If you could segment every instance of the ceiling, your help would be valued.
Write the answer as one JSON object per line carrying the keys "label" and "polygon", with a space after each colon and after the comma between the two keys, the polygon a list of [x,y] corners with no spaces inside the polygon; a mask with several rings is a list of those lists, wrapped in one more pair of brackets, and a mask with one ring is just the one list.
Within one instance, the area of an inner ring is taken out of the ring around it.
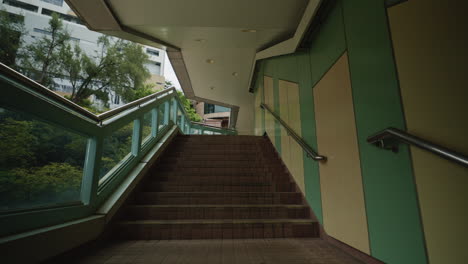
{"label": "ceiling", "polygon": [[[69,4],[86,23],[92,29],[166,49],[183,88],[188,97],[201,99],[236,108],[240,106],[238,129],[251,121],[246,115],[246,120],[239,120],[253,108],[253,95],[249,93],[249,85],[252,71],[258,53],[264,53],[279,43],[297,37],[297,30],[304,21],[304,13],[313,13],[320,1],[297,0],[133,0],[67,0]],[[306,26],[313,15],[309,15]]]}

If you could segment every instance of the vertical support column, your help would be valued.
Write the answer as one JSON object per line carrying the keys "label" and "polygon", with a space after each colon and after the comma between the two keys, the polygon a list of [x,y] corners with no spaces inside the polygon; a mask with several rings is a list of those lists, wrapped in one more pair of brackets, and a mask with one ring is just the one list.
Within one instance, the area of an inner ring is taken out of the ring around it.
{"label": "vertical support column", "polygon": [[80,194],[82,202],[86,205],[92,204],[97,197],[98,186],[99,182],[100,170],[100,166],[102,154],[103,144],[103,139],[102,135],[97,137],[93,137],[88,139],[87,144],[86,154],[84,168],[82,184],[81,190],[81,194]]}
{"label": "vertical support column", "polygon": [[200,135],[203,135],[205,130],[204,130],[202,126],[200,129]]}
{"label": "vertical support column", "polygon": [[185,115],[182,115],[181,118],[181,126],[180,124],[181,128],[181,130],[185,135],[186,133],[186,129],[185,124],[186,126],[185,121]]}
{"label": "vertical support column", "polygon": [[166,101],[164,104],[164,125],[168,125],[169,124],[170,114],[170,101]]}
{"label": "vertical support column", "polygon": [[158,112],[159,106],[156,108],[151,110],[152,118],[151,135],[154,139],[157,136],[159,128],[159,110]]}
{"label": "vertical support column", "polygon": [[133,129],[132,144],[131,150],[133,156],[138,156],[138,153],[139,155],[141,149],[142,133],[142,117],[140,117],[136,119],[135,118],[134,123]]}
{"label": "vertical support column", "polygon": [[177,99],[174,98],[173,101],[173,108],[172,106],[173,110],[172,108],[173,113],[171,114],[173,114],[173,118],[174,124],[177,124],[177,120],[178,108],[178,104]]}

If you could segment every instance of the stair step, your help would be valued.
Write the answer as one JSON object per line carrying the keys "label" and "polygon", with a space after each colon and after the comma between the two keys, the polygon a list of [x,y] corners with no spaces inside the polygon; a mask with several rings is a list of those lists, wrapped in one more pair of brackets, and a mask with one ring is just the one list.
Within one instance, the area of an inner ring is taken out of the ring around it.
{"label": "stair step", "polygon": [[185,152],[190,152],[192,156],[193,155],[231,155],[235,154],[240,155],[256,155],[254,154],[260,155],[260,154],[259,150],[255,149],[215,149],[205,148],[199,149],[201,148],[172,148],[174,149],[169,149],[169,153],[172,153],[169,155],[180,155]]}
{"label": "stair step", "polygon": [[207,203],[216,204],[302,204],[302,197],[300,193],[292,192],[141,192],[136,195],[135,202],[141,204],[166,204],[170,205],[175,204],[209,204]]}
{"label": "stair step", "polygon": [[243,168],[270,169],[281,169],[283,168],[281,164],[277,162],[272,161],[268,162],[264,161],[257,161],[245,160],[239,161],[221,160],[203,160],[205,161],[197,160],[187,160],[180,159],[176,160],[164,160],[159,163],[157,167],[160,168],[234,168],[238,167]]}
{"label": "stair step", "polygon": [[126,207],[125,219],[131,219],[135,220],[140,219],[178,220],[189,219],[273,219],[277,218],[292,219],[301,219],[309,217],[309,211],[306,205],[285,205],[277,204],[275,205],[134,205]]}
{"label": "stair step", "polygon": [[215,172],[217,171],[209,172],[205,171],[200,172],[200,171],[195,172],[185,171],[180,171],[163,170],[159,171],[148,172],[154,177],[203,177],[207,176],[212,177],[271,177],[275,178],[287,176],[286,171],[264,172],[241,172],[221,171]]}
{"label": "stair step", "polygon": [[264,177],[240,176],[236,177],[230,176],[211,176],[208,175],[204,176],[154,176],[151,183],[164,182],[174,183],[179,183],[183,182],[193,184],[240,184],[247,183],[245,184],[256,183],[264,183],[271,182],[277,185],[287,184],[291,181],[286,177],[279,177],[275,178],[262,176]]}
{"label": "stair step", "polygon": [[212,183],[206,184],[199,183],[181,182],[154,182],[145,186],[145,190],[157,191],[166,192],[260,192],[283,191],[290,191],[294,190],[294,184],[290,183],[286,183],[279,185],[275,185],[271,183],[244,183],[240,184],[236,183],[224,184],[216,184]]}
{"label": "stair step", "polygon": [[210,174],[215,175],[213,174],[224,175],[254,175],[257,173],[261,173],[276,172],[280,169],[270,168],[254,168],[236,167],[212,168],[214,167],[203,168],[199,167],[199,168],[195,167],[191,168],[181,167],[157,167],[157,172],[166,172],[177,173],[192,174],[196,173],[201,174]]}
{"label": "stair step", "polygon": [[239,153],[219,155],[213,154],[194,154],[186,152],[179,152],[175,153],[167,153],[162,159],[162,161],[171,160],[180,160],[203,161],[207,161],[205,160],[214,161],[219,161],[223,160],[230,161],[240,161],[245,160],[249,161],[260,160],[272,160],[279,161],[276,157],[272,155],[271,156],[267,155],[258,155],[258,153],[252,154],[243,154]]}
{"label": "stair step", "polygon": [[308,219],[246,219],[234,220],[205,219],[201,220],[149,220],[127,221],[117,222],[117,231],[113,233],[124,239],[218,239],[263,238],[311,237],[318,237],[319,233],[318,227],[318,223]]}

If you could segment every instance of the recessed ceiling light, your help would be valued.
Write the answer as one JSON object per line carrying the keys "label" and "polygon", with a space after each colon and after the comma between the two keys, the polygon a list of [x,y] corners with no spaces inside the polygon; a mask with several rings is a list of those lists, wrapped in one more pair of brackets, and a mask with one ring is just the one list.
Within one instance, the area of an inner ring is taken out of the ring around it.
{"label": "recessed ceiling light", "polygon": [[210,64],[213,64],[215,61],[212,59],[207,59],[206,62]]}
{"label": "recessed ceiling light", "polygon": [[213,90],[216,88],[213,86],[211,86],[210,89]]}
{"label": "recessed ceiling light", "polygon": [[244,29],[240,31],[243,31],[241,32],[248,33],[254,33],[258,31],[254,29]]}
{"label": "recessed ceiling light", "polygon": [[231,74],[235,77],[237,77],[239,75],[238,72],[234,72]]}

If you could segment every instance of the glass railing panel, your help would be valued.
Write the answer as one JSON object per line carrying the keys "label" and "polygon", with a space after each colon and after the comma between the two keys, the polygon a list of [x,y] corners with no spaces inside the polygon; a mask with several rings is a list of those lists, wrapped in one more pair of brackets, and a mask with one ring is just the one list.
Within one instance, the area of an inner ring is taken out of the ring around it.
{"label": "glass railing panel", "polygon": [[177,111],[177,118],[176,123],[181,129],[182,127],[182,116],[183,114],[181,110],[179,108]]}
{"label": "glass railing panel", "polygon": [[162,104],[158,106],[159,116],[159,131],[161,131],[167,124],[165,122],[165,104]]}
{"label": "glass railing panel", "polygon": [[80,194],[86,149],[87,137],[78,134],[58,126],[41,121],[31,116],[20,113],[13,110],[0,107],[0,211],[20,210],[54,206],[71,203],[80,202]]}
{"label": "glass railing panel", "polygon": [[142,145],[146,143],[147,141],[151,139],[152,118],[152,111],[149,111],[143,115],[142,124],[142,139],[141,143]]}
{"label": "glass railing panel", "polygon": [[128,124],[115,131],[110,135],[104,138],[103,146],[103,150],[101,162],[101,166],[99,178],[101,183],[110,176],[114,174],[112,173],[130,159],[131,155],[132,136],[133,130],[133,122],[129,122]]}

